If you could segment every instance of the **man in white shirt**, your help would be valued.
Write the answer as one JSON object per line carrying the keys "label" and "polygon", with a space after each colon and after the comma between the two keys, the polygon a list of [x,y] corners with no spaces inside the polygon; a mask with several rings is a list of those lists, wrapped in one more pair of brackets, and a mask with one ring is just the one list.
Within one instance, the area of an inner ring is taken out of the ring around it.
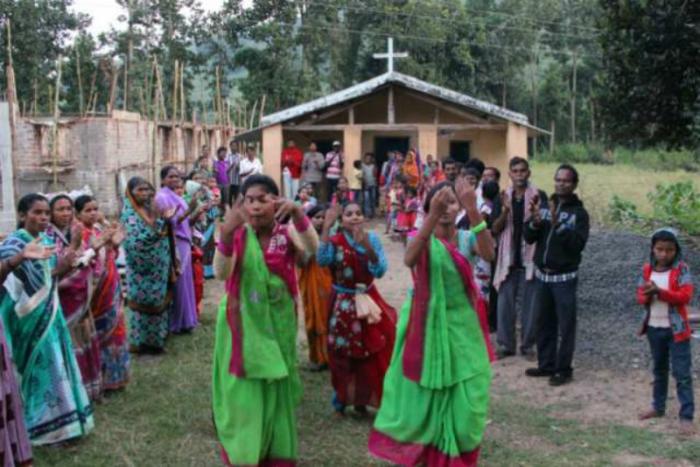
{"label": "man in white shirt", "polygon": [[249,176],[263,173],[262,163],[256,154],[256,150],[254,145],[251,144],[247,146],[245,158],[241,159],[240,164],[240,171],[239,173],[241,186]]}
{"label": "man in white shirt", "polygon": [[227,201],[230,204],[236,199],[240,190],[240,162],[242,157],[238,152],[235,141],[231,140],[229,144],[229,152],[226,157],[226,160],[229,164],[229,169],[228,173],[230,182],[229,197]]}

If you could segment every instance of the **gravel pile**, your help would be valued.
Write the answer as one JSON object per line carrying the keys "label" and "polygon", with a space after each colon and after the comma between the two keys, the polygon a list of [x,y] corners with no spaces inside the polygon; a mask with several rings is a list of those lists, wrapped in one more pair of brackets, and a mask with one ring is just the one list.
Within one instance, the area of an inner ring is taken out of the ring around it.
{"label": "gravel pile", "polygon": [[[635,299],[635,292],[642,266],[649,256],[649,238],[625,232],[603,231],[592,231],[584,254],[580,272],[578,295],[579,315],[575,364],[586,367],[619,369],[646,368],[651,365],[647,338],[640,339],[637,335],[643,311]],[[700,252],[690,250],[687,245],[683,245],[684,260],[689,264],[695,280],[695,294],[693,305],[698,307],[700,288]],[[693,339],[693,368],[696,375],[700,374],[700,340]]]}

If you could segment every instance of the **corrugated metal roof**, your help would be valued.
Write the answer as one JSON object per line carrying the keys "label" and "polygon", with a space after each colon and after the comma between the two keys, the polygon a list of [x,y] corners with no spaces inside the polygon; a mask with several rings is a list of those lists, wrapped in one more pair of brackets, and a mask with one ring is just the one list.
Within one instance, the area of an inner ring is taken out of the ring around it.
{"label": "corrugated metal roof", "polygon": [[415,91],[420,92],[451,103],[498,118],[520,124],[532,129],[546,134],[548,131],[532,126],[529,122],[527,116],[479,99],[442,87],[438,86],[398,72],[389,72],[336,92],[263,117],[260,123],[260,128],[288,121],[303,115],[340,104],[347,101],[370,94],[381,87],[390,84],[398,84]]}

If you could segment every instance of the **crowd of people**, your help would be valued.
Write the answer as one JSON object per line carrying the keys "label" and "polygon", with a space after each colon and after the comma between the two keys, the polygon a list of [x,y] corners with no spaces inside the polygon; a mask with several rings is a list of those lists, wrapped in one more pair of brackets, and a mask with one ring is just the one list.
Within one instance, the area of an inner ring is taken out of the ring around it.
{"label": "crowd of people", "polygon": [[[213,421],[226,465],[293,465],[298,457],[295,408],[300,402],[302,384],[297,355],[297,318],[303,316],[308,344],[309,371],[329,371],[333,395],[328,408],[341,417],[350,409],[361,415],[377,410],[367,447],[373,456],[401,465],[476,465],[487,420],[492,360],[521,356],[538,363],[524,373],[558,387],[572,381],[576,331],[576,296],[578,269],[589,234],[589,216],[577,195],[578,171],[564,163],[554,173],[555,193],[549,196],[531,183],[528,160],[516,156],[509,161],[509,186],[501,186],[501,172],[473,158],[463,165],[451,159],[421,158],[417,151],[391,152],[381,168],[369,153],[347,170],[339,142],[324,156],[312,144],[304,155],[291,140],[281,155],[283,187],[266,175],[252,145],[242,157],[231,147],[218,149],[214,161],[202,156],[188,175],[171,165],[160,170],[160,188],[137,176],[128,180],[118,220],[106,220],[95,197],[30,194],[19,200],[19,228],[0,245],[0,350],[2,354],[3,453],[5,465],[31,465],[31,445],[56,444],[80,437],[94,429],[93,408],[106,394],[129,385],[131,354],[161,354],[170,335],[189,334],[198,327],[205,279],[217,277],[225,283],[216,321],[212,387]],[[676,234],[667,229],[655,233],[637,294],[646,311],[643,331],[649,335],[655,378],[652,409],[641,414],[643,420],[665,414],[670,360],[677,383],[682,427],[691,431],[694,410],[687,306],[694,292]],[[383,297],[376,282],[389,269],[381,233],[369,230],[366,222],[376,216],[385,224],[384,241],[400,242],[414,282],[399,313]],[[126,266],[120,281],[119,264]]]}

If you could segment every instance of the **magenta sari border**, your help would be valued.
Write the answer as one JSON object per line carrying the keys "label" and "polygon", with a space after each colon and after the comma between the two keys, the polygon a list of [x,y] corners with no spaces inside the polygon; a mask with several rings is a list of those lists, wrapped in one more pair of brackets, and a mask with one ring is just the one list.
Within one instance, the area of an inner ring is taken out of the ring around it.
{"label": "magenta sari border", "polygon": [[425,333],[430,295],[430,248],[425,248],[419,257],[414,271],[414,288],[403,353],[403,373],[406,378],[416,382],[420,382],[423,368]]}
{"label": "magenta sari border", "polygon": [[257,464],[232,464],[227,454],[225,449],[220,444],[220,456],[222,461],[226,466],[231,467],[294,467],[297,465],[297,461],[292,459],[279,459],[273,458],[267,459],[263,459]]}
{"label": "magenta sari border", "polygon": [[396,464],[407,466],[425,465],[433,467],[475,467],[478,463],[480,447],[476,447],[474,450],[461,453],[456,457],[450,456],[431,444],[426,445],[417,443],[406,443],[398,441],[388,435],[373,429],[370,434],[368,442],[368,447],[370,454],[380,459]]}
{"label": "magenta sari border", "polygon": [[484,302],[479,295],[477,286],[473,276],[472,267],[464,256],[460,253],[456,247],[447,242],[441,241],[451,255],[455,265],[462,278],[467,296],[476,314],[479,321],[490,362],[495,360],[495,353],[491,344],[486,307]]}
{"label": "magenta sari border", "polygon": [[242,266],[246,241],[247,228],[242,228],[234,234],[232,250],[236,252],[238,257],[232,274],[227,283],[228,294],[226,314],[228,323],[232,338],[232,345],[231,360],[229,363],[229,372],[237,377],[241,378],[245,376],[244,362],[243,357],[243,337],[242,321],[240,311],[240,294]]}

